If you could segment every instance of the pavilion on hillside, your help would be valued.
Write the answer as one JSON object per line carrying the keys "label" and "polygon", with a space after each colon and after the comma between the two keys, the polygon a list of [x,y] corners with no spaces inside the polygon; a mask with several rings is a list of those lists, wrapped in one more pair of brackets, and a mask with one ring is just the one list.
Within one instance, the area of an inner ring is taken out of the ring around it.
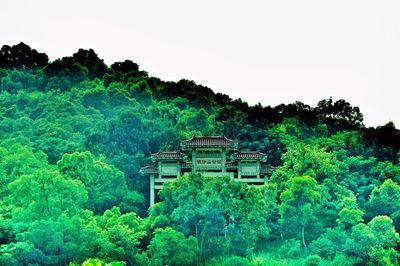
{"label": "pavilion on hillside", "polygon": [[190,172],[200,173],[209,176],[227,176],[239,182],[244,182],[251,185],[262,185],[267,181],[273,170],[274,169],[266,164],[267,158],[266,154],[256,151],[237,151],[237,141],[229,139],[224,136],[206,136],[202,137],[194,136],[191,139],[182,141],[180,151],[159,151],[151,156],[153,164],[141,168],[140,172],[144,175],[150,176],[150,205],[155,204],[155,197],[158,191],[162,188],[164,183],[174,180],[180,176]]}

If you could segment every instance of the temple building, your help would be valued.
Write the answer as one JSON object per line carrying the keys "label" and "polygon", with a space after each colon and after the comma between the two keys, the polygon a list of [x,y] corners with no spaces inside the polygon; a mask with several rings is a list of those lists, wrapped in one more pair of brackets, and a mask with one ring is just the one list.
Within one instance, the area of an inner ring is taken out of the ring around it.
{"label": "temple building", "polygon": [[162,188],[164,183],[174,180],[178,177],[187,173],[200,173],[209,176],[227,176],[239,182],[243,182],[253,185],[262,185],[265,183],[272,172],[272,168],[266,165],[267,155],[258,151],[237,151],[237,141],[229,139],[224,136],[206,136],[202,137],[194,136],[192,138],[181,142],[181,151],[161,151],[151,155],[154,164],[141,168],[141,174],[150,176],[150,206],[155,203],[157,192]]}

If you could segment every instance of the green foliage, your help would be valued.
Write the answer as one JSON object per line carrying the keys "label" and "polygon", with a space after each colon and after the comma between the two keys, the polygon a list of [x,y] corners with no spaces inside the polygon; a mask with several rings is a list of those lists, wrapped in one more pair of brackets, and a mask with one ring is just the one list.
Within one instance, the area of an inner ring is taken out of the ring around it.
{"label": "green foliage", "polygon": [[[96,258],[92,258],[84,261],[81,265],[82,266],[122,266],[127,265],[123,262],[113,262],[107,263],[102,261],[102,260]],[[72,263],[70,263],[69,266],[78,266],[78,264]]]}
{"label": "green foliage", "polygon": [[[46,55],[21,43],[13,46],[4,45],[0,51],[0,265],[291,265],[399,265],[400,195],[400,132],[392,122],[375,128],[363,128],[361,111],[344,100],[324,99],[315,108],[299,102],[275,106],[249,105],[240,99],[235,100],[189,80],[166,82],[150,76],[134,62],[127,60],[107,66],[92,49],[80,49],[72,55],[49,62]],[[276,168],[263,187],[250,186],[225,178],[215,178],[198,175],[182,176],[175,182],[169,182],[159,194],[161,201],[147,210],[149,180],[139,173],[139,168],[149,162],[150,154],[162,150],[178,150],[180,141],[193,135],[221,135],[240,140],[240,149],[258,150],[267,154],[267,163]]]}
{"label": "green foliage", "polygon": [[214,259],[210,261],[207,265],[210,266],[215,266],[219,265],[224,266],[228,266],[232,265],[239,266],[252,266],[253,264],[247,258],[238,256],[229,256],[231,257],[224,258]]}
{"label": "green foliage", "polygon": [[56,171],[42,169],[28,175],[23,175],[12,182],[8,186],[10,193],[6,200],[12,202],[15,208],[12,211],[14,217],[17,218],[30,221],[42,218],[56,217],[63,213],[71,215],[78,213],[87,199],[87,192],[84,188],[83,184],[79,180],[67,179],[62,176]]}
{"label": "green foliage", "polygon": [[[260,189],[253,187],[246,187],[246,185],[233,181],[228,178],[220,178],[204,177],[197,174],[179,177],[176,182],[168,184],[161,192],[161,196],[166,204],[164,212],[167,216],[171,217],[173,224],[181,230],[187,235],[192,235],[196,237],[200,256],[204,258],[215,255],[221,252],[243,255],[249,254],[258,240],[268,238],[270,230],[266,223],[271,212],[266,202],[266,199]],[[251,204],[256,201],[259,204]]]}
{"label": "green foliage", "polygon": [[316,189],[317,187],[317,183],[315,179],[309,176],[304,176],[300,177],[294,177],[289,180],[288,188],[283,192],[281,193],[280,198],[282,202],[278,209],[281,216],[280,222],[285,232],[291,235],[297,235],[298,238],[301,238],[303,247],[307,248],[305,232],[307,227],[311,226],[311,224],[317,222],[315,215],[321,195]]}
{"label": "green foliage", "polygon": [[322,259],[317,255],[311,255],[307,257],[304,264],[306,266],[317,266],[321,265]]}
{"label": "green foliage", "polygon": [[339,228],[335,228],[333,229],[328,229],[328,231],[321,235],[318,239],[313,241],[310,246],[312,253],[316,254],[321,257],[325,259],[334,259],[337,254],[342,254],[344,250],[345,245],[348,238],[346,232]]}
{"label": "green foliage", "polygon": [[358,208],[358,205],[355,197],[351,197],[345,197],[342,202],[343,208],[338,212],[339,217],[337,221],[340,226],[345,229],[349,229],[353,226],[361,222],[362,222],[363,218],[364,212]]}
{"label": "green foliage", "polygon": [[137,193],[129,191],[125,182],[124,173],[120,171],[113,166],[99,160],[95,160],[90,152],[86,152],[80,153],[76,152],[72,154],[65,154],[57,164],[58,168],[62,175],[82,181],[88,193],[88,199],[86,207],[98,214],[114,206],[123,206],[124,211],[137,211],[137,206],[143,202],[143,197]]}
{"label": "green foliage", "polygon": [[296,176],[308,175],[320,182],[326,179],[335,179],[338,171],[338,162],[335,155],[315,146],[306,145],[299,143],[294,147],[289,148],[287,152],[282,155],[284,163],[282,167],[273,173],[270,181],[277,183],[281,190],[288,181],[291,177]]}
{"label": "green foliage", "polygon": [[287,239],[289,240],[282,241],[280,246],[278,250],[277,251],[278,256],[282,258],[293,259],[295,259],[301,257],[302,253],[303,253],[301,249],[301,243],[299,240],[291,239]]}
{"label": "green foliage", "polygon": [[346,252],[352,255],[359,257],[366,262],[373,265],[386,265],[385,261],[394,265],[398,264],[398,253],[392,248],[396,247],[399,240],[399,235],[396,231],[393,225],[393,221],[387,216],[376,216],[367,224],[359,224],[353,227],[350,237],[346,244]]}
{"label": "green foliage", "polygon": [[191,236],[186,239],[182,232],[177,231],[170,227],[160,228],[156,229],[154,236],[147,248],[147,251],[141,255],[141,265],[152,265],[156,266],[169,265],[193,265],[196,263],[197,247],[197,240]]}
{"label": "green foliage", "polygon": [[400,210],[400,187],[397,183],[390,179],[386,179],[381,186],[374,188],[369,197],[368,206],[369,213],[371,216],[382,215],[392,215]]}
{"label": "green foliage", "polygon": [[347,266],[351,266],[355,265],[360,264],[360,260],[357,259],[353,257],[342,254],[339,254],[335,256],[331,263],[332,266],[339,265]]}

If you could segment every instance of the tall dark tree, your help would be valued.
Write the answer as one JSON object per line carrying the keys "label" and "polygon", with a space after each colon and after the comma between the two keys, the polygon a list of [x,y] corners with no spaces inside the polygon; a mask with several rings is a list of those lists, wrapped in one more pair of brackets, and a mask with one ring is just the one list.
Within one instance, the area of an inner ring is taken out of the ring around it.
{"label": "tall dark tree", "polygon": [[29,68],[44,67],[48,62],[48,56],[44,53],[40,53],[35,50],[30,48],[29,46],[22,42],[18,44],[13,46],[4,45],[0,51],[0,68],[16,69],[17,68]]}
{"label": "tall dark tree", "polygon": [[99,78],[103,76],[107,70],[107,67],[103,60],[99,58],[97,54],[95,53],[93,49],[86,50],[84,49],[79,49],[74,55],[73,53],[72,59],[73,61],[78,63],[82,66],[88,69],[88,78],[90,79]]}
{"label": "tall dark tree", "polygon": [[345,129],[350,130],[354,130],[359,129],[363,127],[363,116],[358,107],[353,107],[349,103],[342,99],[335,102],[331,98],[320,101],[317,106],[316,110],[320,119],[334,130],[341,130]]}
{"label": "tall dark tree", "polygon": [[397,155],[400,150],[400,130],[396,128],[393,122],[390,122],[385,125],[374,128],[372,127],[363,129],[362,133],[368,144],[372,144],[376,147],[375,152],[375,156],[381,159],[386,160],[390,160],[394,162],[398,160]]}

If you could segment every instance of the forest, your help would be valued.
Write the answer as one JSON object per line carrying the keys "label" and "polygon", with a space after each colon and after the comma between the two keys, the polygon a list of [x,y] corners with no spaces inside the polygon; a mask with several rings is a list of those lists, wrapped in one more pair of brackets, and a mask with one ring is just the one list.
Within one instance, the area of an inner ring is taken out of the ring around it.
{"label": "forest", "polygon": [[[21,43],[12,46],[4,45],[0,51],[0,265],[155,265],[254,265],[400,265],[400,132],[392,122],[376,127],[364,127],[361,110],[345,100],[322,99],[315,107],[299,102],[274,106],[250,105],[240,99],[233,100],[227,95],[214,92],[209,88],[184,79],[177,82],[167,82],[151,76],[131,60],[106,65],[93,50],[80,49],[74,54],[50,62],[47,55]],[[239,140],[240,148],[258,150],[267,154],[269,166],[277,167],[264,186],[254,186],[232,181],[228,178],[213,178],[197,174],[185,175],[170,183],[159,193],[160,201],[149,208],[149,179],[139,173],[139,168],[151,162],[150,155],[160,150],[178,150],[180,141],[194,136],[222,135]]]}

